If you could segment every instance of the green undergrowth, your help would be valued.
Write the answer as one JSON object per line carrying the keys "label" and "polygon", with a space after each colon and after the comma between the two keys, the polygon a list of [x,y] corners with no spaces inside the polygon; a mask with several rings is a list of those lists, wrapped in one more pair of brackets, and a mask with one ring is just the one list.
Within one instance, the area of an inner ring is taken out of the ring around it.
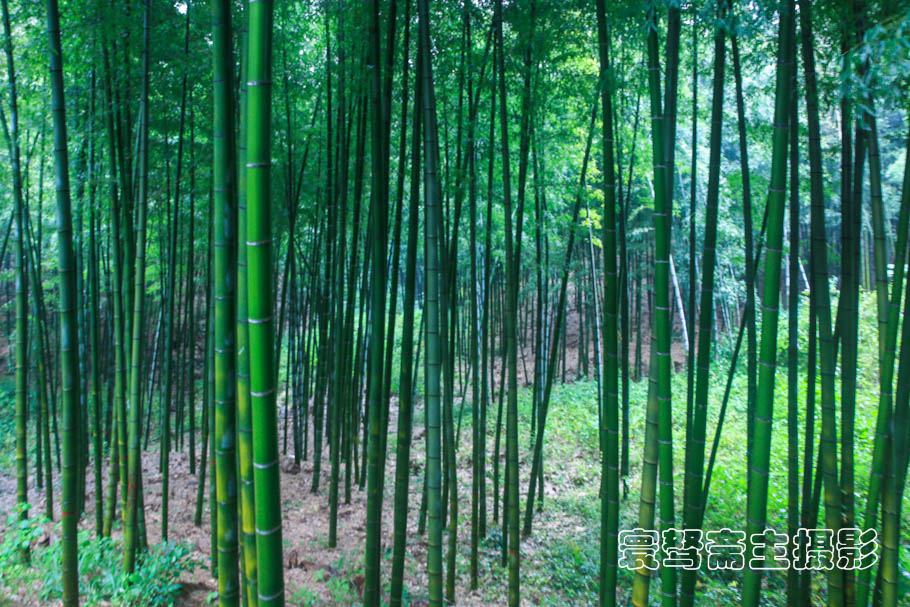
{"label": "green undergrowth", "polygon": [[[174,605],[183,589],[178,580],[183,575],[203,565],[193,557],[191,547],[185,543],[164,543],[150,547],[149,551],[138,556],[135,571],[130,574],[124,573],[122,548],[119,541],[108,538],[97,538],[90,530],[82,530],[78,535],[80,600],[85,605],[109,605],[117,607],[154,607]],[[44,518],[31,518],[19,521],[12,515],[3,533],[0,549],[0,606],[21,604],[13,601],[15,596],[40,599],[43,605],[54,603],[62,597],[60,524],[52,525]],[[30,546],[30,563],[23,562],[22,551],[23,546]]]}
{"label": "green undergrowth", "polygon": [[15,385],[12,376],[0,375],[0,469],[11,471],[15,470],[15,404],[14,393]]}
{"label": "green undergrowth", "polygon": [[[600,555],[600,463],[598,428],[597,385],[593,380],[583,378],[567,384],[554,384],[547,423],[544,462],[545,479],[556,495],[547,496],[542,511],[535,515],[533,537],[524,544],[522,559],[522,594],[542,605],[597,605]],[[703,528],[745,530],[746,493],[746,355],[744,342],[739,358],[720,438]],[[877,336],[874,293],[864,293],[861,297],[855,443],[856,510],[859,519],[864,511],[879,395]],[[768,500],[768,526],[786,534],[788,405],[787,382],[787,310],[781,311]],[[621,487],[620,529],[637,527],[648,381],[644,380],[630,385],[629,416],[630,421],[629,472]],[[686,373],[673,375],[674,492],[677,526],[681,527],[685,457],[685,413]],[[732,339],[722,335],[714,349],[710,380],[706,466],[717,425],[733,349]],[[699,575],[696,604],[718,606],[739,605],[742,572],[713,572],[703,568]],[[807,385],[808,319],[803,306],[800,321],[798,409],[800,482],[802,477]],[[531,387],[524,387],[519,394],[520,466],[530,468]],[[785,606],[786,572],[766,574],[762,602],[769,607]],[[496,564],[501,535],[495,525],[486,541],[491,585],[503,590],[507,572]],[[907,587],[901,605],[910,605],[910,558],[906,546],[902,553],[903,584]],[[620,570],[619,593],[624,605],[629,600],[633,581],[632,571]],[[813,604],[823,604],[825,583],[820,575],[813,578]],[[820,381],[817,377],[815,442],[817,450],[821,418]],[[467,406],[461,430],[463,442],[470,435],[471,418]],[[907,537],[910,526],[910,506],[904,505],[902,537]],[[652,605],[660,596],[659,581],[654,577],[651,588]],[[495,432],[495,407],[488,412],[490,438]],[[522,518],[528,488],[524,479],[520,487]],[[492,470],[489,466],[488,491],[492,489]],[[838,378],[836,401],[840,403],[840,382]],[[838,405],[838,429],[841,423]]]}

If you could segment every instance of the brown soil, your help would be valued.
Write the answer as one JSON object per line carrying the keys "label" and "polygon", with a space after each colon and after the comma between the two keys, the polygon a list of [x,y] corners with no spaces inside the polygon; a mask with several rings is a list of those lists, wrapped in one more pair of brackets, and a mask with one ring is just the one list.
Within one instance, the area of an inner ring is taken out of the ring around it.
{"label": "brown soil", "polygon": [[[293,472],[292,459],[283,460],[281,479],[286,593],[287,605],[304,605],[303,596],[315,599],[314,605],[349,605],[360,599],[363,584],[362,564],[365,529],[366,492],[353,487],[351,503],[338,505],[338,548],[326,548],[329,517],[327,486],[329,479],[329,452],[324,450],[320,493],[312,494],[312,461],[303,461],[299,472]],[[471,471],[469,436],[463,436],[457,458],[459,510],[456,595],[459,606],[506,605],[506,570],[500,567],[498,541],[480,550],[480,589],[469,590],[470,515]],[[207,503],[200,528],[193,524],[197,477],[189,472],[189,459],[184,453],[173,453],[170,461],[169,538],[191,544],[194,556],[208,567],[210,555],[209,517]],[[423,409],[416,409],[412,451],[405,587],[412,592],[412,606],[425,605],[427,536],[416,533],[424,469],[424,446]],[[535,555],[551,535],[565,536],[598,524],[552,509],[536,517],[535,536],[521,542],[522,578],[546,566]],[[157,469],[158,451],[153,447],[143,454],[146,526],[151,546],[161,540],[161,476]],[[395,459],[393,439],[397,422],[393,403],[389,459],[387,463],[382,528],[383,559],[382,574],[384,589],[390,579]],[[578,453],[565,467],[545,473],[546,499],[584,489],[581,468],[589,468],[595,453]],[[216,590],[216,583],[207,569],[201,568],[182,577],[184,590],[177,605],[205,605],[207,596]],[[15,503],[15,479],[9,470],[0,475],[0,510],[9,512]],[[520,440],[521,504],[525,501],[530,462],[527,440]],[[526,582],[522,586],[523,600],[535,605],[552,590]],[[81,529],[93,526],[93,481],[89,470],[86,512],[80,523]],[[36,509],[43,509],[44,491],[30,486],[30,500]],[[493,483],[488,479],[488,528],[493,530]],[[34,594],[8,598],[23,605],[39,605]],[[492,476],[493,430],[491,426],[488,444],[488,472]],[[54,471],[55,499],[59,500],[60,478]],[[344,500],[343,477],[340,498]],[[59,521],[59,501],[55,513]],[[504,470],[504,456],[499,460]]]}
{"label": "brown soil", "polygon": [[[312,456],[297,471],[287,457],[282,463],[281,484],[283,519],[286,596],[287,605],[304,605],[306,596],[316,605],[351,605],[363,590],[362,564],[365,533],[366,492],[354,486],[350,503],[338,505],[338,547],[327,549],[328,522],[329,451],[325,445],[319,493],[312,493]],[[496,540],[481,548],[479,589],[470,591],[469,563],[472,472],[469,427],[465,427],[457,456],[459,511],[456,594],[459,606],[507,605],[507,573],[499,564],[499,546]],[[534,535],[521,541],[522,600],[524,604],[559,603],[559,590],[547,588],[548,564],[542,549],[553,539],[581,538],[590,529],[599,529],[599,520],[585,520],[579,515],[550,507],[535,517]],[[169,537],[192,545],[195,557],[208,568],[210,561],[208,489],[201,527],[193,525],[197,476],[190,473],[187,452],[170,455]],[[405,585],[412,593],[411,606],[426,605],[426,535],[417,535],[417,521],[423,481],[425,451],[422,403],[414,411]],[[545,497],[597,496],[596,479],[591,476],[591,467],[597,462],[596,445],[571,454],[545,471]],[[382,574],[384,592],[390,579],[397,416],[397,402],[393,399],[390,423],[389,453],[386,467],[382,522]],[[154,443],[150,451],[142,453],[148,542],[154,546],[161,539],[161,475],[158,471],[158,448]],[[181,578],[184,589],[178,605],[206,605],[206,597],[216,589],[216,582],[205,567]],[[567,380],[579,377],[579,318],[573,305],[568,312]],[[495,408],[488,413],[487,459],[488,530],[498,527],[493,522],[493,485],[492,478],[495,424]],[[11,512],[16,499],[14,471],[0,469],[0,512]],[[524,505],[532,460],[525,431],[520,442],[520,504]],[[520,385],[529,385],[533,368],[532,335],[528,334],[523,354],[519,348],[518,378]],[[94,525],[91,468],[88,473],[86,508],[80,527],[88,528]],[[37,511],[44,502],[44,492],[31,486],[29,496]],[[677,365],[686,359],[681,343],[673,343],[672,354]],[[36,605],[35,595],[7,598],[15,604]],[[593,378],[593,340],[588,332],[589,375]],[[59,477],[55,470],[54,480],[57,515],[59,520]],[[648,341],[643,339],[643,370],[647,373]],[[496,359],[494,383],[500,383],[501,361]],[[629,351],[634,370],[634,328]],[[343,464],[339,499],[344,500]],[[455,399],[456,424],[460,401]],[[504,471],[504,454],[499,461]]]}

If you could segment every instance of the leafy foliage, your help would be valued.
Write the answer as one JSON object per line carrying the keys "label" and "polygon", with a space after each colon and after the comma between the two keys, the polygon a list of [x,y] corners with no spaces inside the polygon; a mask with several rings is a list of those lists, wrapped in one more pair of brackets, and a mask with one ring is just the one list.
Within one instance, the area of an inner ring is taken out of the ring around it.
{"label": "leafy foliage", "polygon": [[[184,542],[168,542],[159,544],[139,556],[135,573],[124,574],[122,552],[119,541],[108,538],[95,538],[89,530],[79,532],[79,555],[80,589],[85,604],[91,605],[104,603],[119,607],[151,607],[174,605],[182,590],[181,577],[202,565],[192,554],[192,547]],[[49,539],[46,534],[52,527],[46,518],[31,518],[18,520],[18,509],[7,522],[7,530],[0,545],[0,596],[16,594],[37,587],[42,601],[54,601],[62,597],[61,562],[62,542],[55,537],[59,524],[52,528],[56,531]],[[22,562],[21,548],[31,546],[33,550],[31,567]],[[45,538],[48,542],[44,548],[40,545]]]}

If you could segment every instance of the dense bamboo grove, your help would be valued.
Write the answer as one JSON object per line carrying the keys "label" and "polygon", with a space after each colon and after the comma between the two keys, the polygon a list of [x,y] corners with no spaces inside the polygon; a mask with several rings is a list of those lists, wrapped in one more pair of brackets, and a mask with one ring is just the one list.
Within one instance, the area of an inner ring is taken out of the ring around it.
{"label": "dense bamboo grove", "polygon": [[[527,0],[274,2],[266,0],[47,0],[45,4],[2,1],[4,54],[0,188],[0,504],[12,512],[0,544],[0,604],[47,604],[392,605],[806,605],[895,607],[910,604],[910,498],[904,493],[910,450],[910,283],[906,278],[910,227],[909,4],[901,0],[628,2]],[[159,597],[144,584],[171,584]]]}

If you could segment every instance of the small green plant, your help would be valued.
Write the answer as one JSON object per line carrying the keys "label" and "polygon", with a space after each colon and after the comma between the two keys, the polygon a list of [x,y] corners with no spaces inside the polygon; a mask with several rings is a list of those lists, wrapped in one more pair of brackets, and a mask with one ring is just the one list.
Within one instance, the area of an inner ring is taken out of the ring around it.
{"label": "small green plant", "polygon": [[546,549],[546,561],[549,571],[548,585],[561,591],[571,597],[578,597],[583,596],[596,589],[599,570],[599,555],[596,542],[591,542],[589,537],[560,539],[553,542],[551,546]]}
{"label": "small green plant", "polygon": [[303,588],[295,593],[292,597],[290,604],[301,607],[314,607],[319,604],[320,595],[314,591],[308,588]]}
{"label": "small green plant", "polygon": [[16,588],[28,588],[37,578],[37,570],[31,566],[30,561],[25,561],[23,550],[28,548],[37,542],[44,533],[44,527],[49,521],[44,517],[20,519],[20,513],[28,510],[28,504],[18,504],[7,520],[7,530],[0,545],[0,597],[16,593]]}
{"label": "small green plant", "polygon": [[[135,571],[128,576],[128,583],[120,586],[119,590],[114,593],[113,602],[124,606],[155,605],[171,605],[181,591],[180,576],[185,572],[192,572],[200,563],[191,556],[191,548],[185,543],[167,542],[154,546],[148,553],[141,555]],[[118,550],[115,557],[120,561],[120,555]]]}
{"label": "small green plant", "polygon": [[[324,582],[332,598],[332,604],[341,605],[351,605],[354,601],[354,585],[350,579],[341,575],[333,575],[323,569],[319,569],[313,573],[315,582]],[[336,564],[343,564],[344,560],[343,555]],[[303,605],[308,605],[311,603],[303,603]],[[341,572],[341,567],[337,569]],[[317,598],[319,596],[314,594]]]}
{"label": "small green plant", "polygon": [[353,593],[352,592],[353,587],[349,579],[341,577],[333,577],[327,580],[326,584],[331,594],[334,603],[340,605],[348,605],[352,604]]}

